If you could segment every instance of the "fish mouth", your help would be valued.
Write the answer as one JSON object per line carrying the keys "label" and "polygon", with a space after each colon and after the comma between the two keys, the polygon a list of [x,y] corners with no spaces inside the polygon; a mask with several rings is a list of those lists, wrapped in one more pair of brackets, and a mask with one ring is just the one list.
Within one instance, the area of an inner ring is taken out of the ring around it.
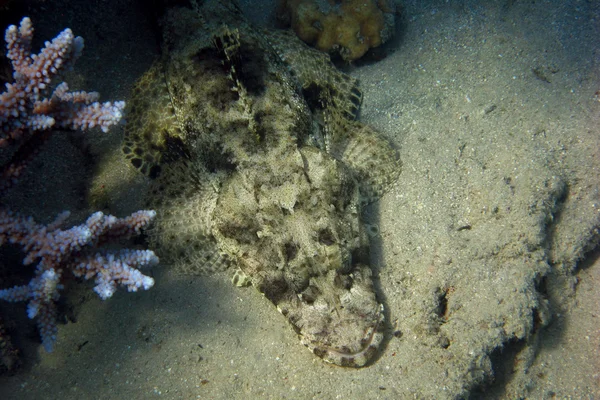
{"label": "fish mouth", "polygon": [[379,304],[377,312],[378,318],[377,322],[372,326],[367,327],[360,340],[354,340],[355,345],[344,345],[333,347],[329,346],[324,343],[315,342],[302,334],[301,342],[306,346],[316,355],[325,361],[339,366],[359,368],[364,366],[371,361],[378,352],[383,339],[383,333],[380,331],[383,324],[383,305]]}
{"label": "fish mouth", "polygon": [[377,302],[371,278],[371,270],[368,266],[357,265],[351,273],[343,276],[337,271],[331,271],[326,275],[311,278],[309,287],[292,301],[284,301],[278,304],[279,311],[286,316],[300,336],[301,342],[317,356],[330,363],[341,366],[358,368],[367,365],[376,355],[383,340],[384,306]]}

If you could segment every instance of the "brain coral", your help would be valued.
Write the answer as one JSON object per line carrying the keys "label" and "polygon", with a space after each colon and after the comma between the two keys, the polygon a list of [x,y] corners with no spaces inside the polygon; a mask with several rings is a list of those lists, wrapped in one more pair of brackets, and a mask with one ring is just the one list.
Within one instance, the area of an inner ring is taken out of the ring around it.
{"label": "brain coral", "polygon": [[347,61],[356,60],[362,56],[371,48],[379,46],[391,37],[394,30],[396,7],[394,0],[282,0],[280,4],[281,10],[280,17],[285,23],[289,24],[299,37],[304,41],[323,51],[340,54],[343,59]]}

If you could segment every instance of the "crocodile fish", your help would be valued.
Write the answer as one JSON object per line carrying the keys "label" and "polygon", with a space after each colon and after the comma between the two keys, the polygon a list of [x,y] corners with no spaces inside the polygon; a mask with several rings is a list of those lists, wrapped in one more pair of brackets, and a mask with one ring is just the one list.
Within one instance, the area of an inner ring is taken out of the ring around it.
{"label": "crocodile fish", "polygon": [[346,367],[363,367],[376,355],[383,338],[384,312],[376,297],[368,255],[369,236],[360,218],[362,208],[389,187],[401,170],[397,151],[371,128],[355,120],[362,99],[356,80],[336,69],[327,55],[310,48],[288,32],[263,30],[250,26],[234,3],[225,1],[206,1],[199,5],[168,9],[162,22],[163,33],[162,56],[136,84],[129,105],[123,151],[135,168],[152,179],[148,202],[159,213],[149,238],[159,253],[177,269],[187,273],[204,272],[226,263],[235,267],[234,284],[250,283],[266,296],[289,321],[306,347],[327,362]]}

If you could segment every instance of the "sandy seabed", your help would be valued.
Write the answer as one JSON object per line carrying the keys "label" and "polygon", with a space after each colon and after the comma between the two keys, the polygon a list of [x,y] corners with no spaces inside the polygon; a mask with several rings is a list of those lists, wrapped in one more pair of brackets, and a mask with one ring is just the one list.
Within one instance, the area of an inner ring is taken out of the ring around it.
{"label": "sandy seabed", "polygon": [[[333,398],[400,399],[487,398],[505,399],[600,398],[600,256],[595,250],[600,218],[600,5],[589,1],[405,1],[395,38],[383,48],[388,56],[377,62],[360,62],[342,68],[359,79],[364,96],[360,119],[378,129],[399,147],[403,166],[399,181],[379,202],[366,209],[366,221],[379,228],[371,253],[379,297],[386,308],[386,339],[377,360],[364,369],[346,369],[326,364],[304,348],[285,319],[255,289],[233,287],[226,273],[200,277],[175,275],[164,264],[151,270],[156,286],[144,293],[117,292],[109,301],[100,301],[88,285],[72,284],[65,303],[70,321],[60,325],[56,350],[48,355],[39,345],[34,325],[26,319],[24,305],[0,304],[6,319],[14,319],[15,343],[22,349],[24,366],[13,375],[0,377],[0,392],[3,399],[215,398]],[[67,207],[80,220],[96,209],[122,216],[140,208],[147,183],[122,159],[120,151],[121,127],[109,133],[56,134],[7,201],[44,222]],[[154,29],[139,5],[112,0],[87,2],[41,2],[28,9],[39,40],[52,38],[67,25],[87,40],[84,55],[66,78],[72,89],[98,90],[103,100],[126,99],[133,84],[158,55]],[[256,23],[268,23],[272,15],[271,5],[247,1],[241,4]]]}

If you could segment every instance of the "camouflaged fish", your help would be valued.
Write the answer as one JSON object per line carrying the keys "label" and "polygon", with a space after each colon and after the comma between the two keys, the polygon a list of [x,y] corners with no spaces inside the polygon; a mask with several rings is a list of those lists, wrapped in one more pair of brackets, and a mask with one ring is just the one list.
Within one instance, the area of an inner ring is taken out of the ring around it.
{"label": "camouflaged fish", "polygon": [[305,346],[324,360],[341,366],[362,367],[375,355],[383,338],[383,306],[377,301],[368,264],[368,236],[360,219],[361,207],[381,193],[401,171],[396,150],[370,128],[354,120],[362,98],[354,79],[336,70],[328,56],[304,45],[291,33],[256,30],[249,25],[233,3],[207,0],[202,6],[170,9],[163,21],[163,57],[137,82],[130,104],[123,151],[134,166],[153,179],[149,202],[158,211],[157,223],[149,236],[163,258],[185,272],[204,271],[226,261],[238,268],[233,283],[250,282],[287,317]]}

